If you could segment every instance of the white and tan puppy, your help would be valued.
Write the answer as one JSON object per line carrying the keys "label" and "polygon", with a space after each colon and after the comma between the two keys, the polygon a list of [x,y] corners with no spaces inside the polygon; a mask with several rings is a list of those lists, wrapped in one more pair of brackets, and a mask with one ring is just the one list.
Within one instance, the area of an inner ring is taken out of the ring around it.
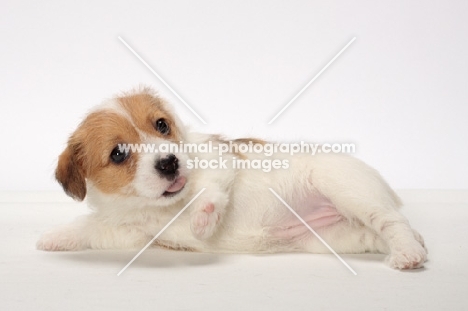
{"label": "white and tan puppy", "polygon": [[[234,148],[220,158],[217,149],[222,145],[238,146],[245,143],[265,145],[262,141],[249,139],[226,141],[217,136],[188,132],[167,104],[149,89],[142,89],[106,101],[88,115],[69,139],[68,145],[59,158],[55,176],[68,195],[78,200],[86,199],[94,212],[70,224],[45,233],[37,243],[37,248],[50,251],[69,251],[91,249],[142,248],[202,189],[207,188],[158,238],[154,244],[174,249],[208,252],[306,252],[321,253],[329,251],[269,189],[273,190],[338,253],[353,253],[376,252],[389,254],[387,261],[392,268],[407,269],[422,267],[427,257],[422,237],[411,228],[407,220],[397,211],[402,202],[376,171],[355,158],[341,154],[274,154],[270,156],[254,152],[242,152]],[[189,152],[139,152],[122,149],[122,144],[146,145],[157,148],[163,145],[177,147],[183,143],[200,145],[210,143],[214,146],[212,153],[193,150]],[[232,166],[236,160],[249,161],[276,161],[277,166],[266,173],[264,169],[242,168]],[[194,167],[195,160],[211,163],[227,162],[217,167],[203,169]]]}

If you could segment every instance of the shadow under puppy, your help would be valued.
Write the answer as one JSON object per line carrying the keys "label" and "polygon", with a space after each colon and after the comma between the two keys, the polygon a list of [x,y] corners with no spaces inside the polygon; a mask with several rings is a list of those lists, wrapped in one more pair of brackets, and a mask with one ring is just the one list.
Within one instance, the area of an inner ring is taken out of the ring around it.
{"label": "shadow under puppy", "polygon": [[[276,153],[270,156],[254,152],[241,152],[235,148],[220,156],[217,149],[222,145],[239,146],[250,141],[264,146],[267,142],[245,139],[226,141],[219,136],[189,132],[173,112],[170,106],[149,89],[145,88],[107,100],[90,112],[69,139],[67,147],[59,157],[56,178],[67,194],[77,200],[86,199],[94,212],[68,225],[57,228],[44,234],[37,243],[37,249],[52,251],[68,251],[88,249],[132,249],[144,247],[203,187],[204,192],[160,236],[154,243],[167,248],[205,252],[243,252],[260,253],[283,252],[304,252],[323,253],[329,250],[269,191],[270,187],[338,253],[380,252],[388,254],[387,261],[392,268],[409,269],[422,267],[428,256],[421,235],[411,228],[407,220],[398,210],[401,204],[399,198],[377,172],[359,160],[344,154],[294,154]],[[250,161],[277,161],[279,168],[266,172],[261,169],[244,169],[234,166],[237,160]],[[162,152],[163,147],[180,147],[182,143],[194,146],[211,143],[214,151],[201,153],[196,147],[186,153],[174,148],[169,152]],[[193,163],[204,160],[208,163],[224,162],[210,169],[195,168]],[[150,146],[155,150],[136,150],[122,148],[123,144]]]}

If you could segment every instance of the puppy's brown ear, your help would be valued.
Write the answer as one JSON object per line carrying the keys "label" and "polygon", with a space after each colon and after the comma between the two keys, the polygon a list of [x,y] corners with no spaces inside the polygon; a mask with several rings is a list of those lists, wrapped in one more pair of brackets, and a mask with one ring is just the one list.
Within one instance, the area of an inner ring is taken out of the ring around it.
{"label": "puppy's brown ear", "polygon": [[86,189],[85,172],[82,159],[80,155],[80,148],[78,146],[69,144],[59,157],[58,164],[55,174],[56,179],[62,186],[67,195],[78,201],[82,201],[86,195]]}

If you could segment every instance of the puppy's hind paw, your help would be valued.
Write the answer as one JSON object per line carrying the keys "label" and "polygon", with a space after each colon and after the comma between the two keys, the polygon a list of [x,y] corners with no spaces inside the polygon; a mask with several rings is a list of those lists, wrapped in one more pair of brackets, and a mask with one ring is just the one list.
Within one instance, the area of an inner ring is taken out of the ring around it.
{"label": "puppy's hind paw", "polygon": [[220,218],[220,214],[217,212],[213,203],[206,203],[203,209],[194,212],[191,217],[191,228],[192,232],[196,238],[202,240],[206,239],[210,237],[214,234],[216,227],[219,222]]}
{"label": "puppy's hind paw", "polygon": [[403,250],[389,255],[386,260],[390,267],[397,269],[403,270],[412,269],[422,268],[424,265],[424,263],[427,259],[427,255],[426,251],[422,246],[418,244],[417,247],[410,249]]}

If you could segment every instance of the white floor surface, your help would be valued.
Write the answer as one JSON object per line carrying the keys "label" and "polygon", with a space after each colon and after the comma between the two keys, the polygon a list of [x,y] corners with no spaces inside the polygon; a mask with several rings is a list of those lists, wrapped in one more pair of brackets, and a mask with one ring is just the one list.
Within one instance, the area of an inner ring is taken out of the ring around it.
{"label": "white floor surface", "polygon": [[251,255],[227,255],[188,253],[148,248],[120,277],[116,275],[133,257],[138,251],[92,251],[61,253],[49,253],[36,250],[35,243],[42,232],[57,225],[66,223],[87,212],[86,206],[67,199],[60,193],[0,193],[0,234],[2,241],[0,264],[0,310],[7,310],[468,310],[468,250],[466,241],[468,230],[468,191],[408,191],[399,191],[406,204],[402,211],[409,219],[412,226],[423,234],[429,249],[429,260],[424,269],[405,272],[390,269],[384,263],[384,255],[342,255],[343,259],[359,274],[354,276],[334,255],[300,254]]}

